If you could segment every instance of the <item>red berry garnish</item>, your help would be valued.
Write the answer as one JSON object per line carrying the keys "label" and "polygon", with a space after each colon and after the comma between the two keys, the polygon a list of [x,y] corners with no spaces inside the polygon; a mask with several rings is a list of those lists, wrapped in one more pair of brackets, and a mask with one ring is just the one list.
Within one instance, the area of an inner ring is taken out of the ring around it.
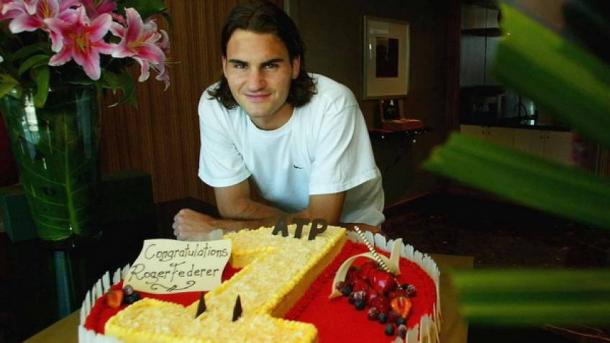
{"label": "red berry garnish", "polygon": [[367,294],[366,298],[367,304],[371,304],[375,298],[379,297],[380,296],[384,296],[379,293],[374,291],[375,290],[370,290]]}
{"label": "red berry garnish", "polygon": [[380,293],[384,293],[386,294],[392,291],[396,288],[397,284],[393,275],[384,271],[378,270],[373,276],[373,280],[372,285],[374,290]]}
{"label": "red berry garnish", "polygon": [[119,289],[111,289],[106,295],[106,299],[107,305],[111,308],[119,308],[121,305],[123,301],[123,291]]}
{"label": "red berry garnish", "polygon": [[352,284],[355,280],[360,278],[360,269],[354,266],[350,266],[346,275],[345,282],[349,284]]}
{"label": "red berry garnish", "polygon": [[360,267],[361,269],[361,277],[366,279],[370,282],[372,283],[373,281],[373,276],[378,269],[376,262],[372,261],[367,261]]}
{"label": "red berry garnish", "polygon": [[352,291],[355,292],[364,291],[362,292],[368,293],[370,290],[370,286],[365,280],[361,279],[357,279],[353,281],[352,286]]}
{"label": "red berry garnish", "polygon": [[384,313],[386,314],[389,312],[390,308],[390,304],[389,299],[388,299],[384,296],[379,296],[372,300],[368,305],[372,308],[376,308],[380,313]]}

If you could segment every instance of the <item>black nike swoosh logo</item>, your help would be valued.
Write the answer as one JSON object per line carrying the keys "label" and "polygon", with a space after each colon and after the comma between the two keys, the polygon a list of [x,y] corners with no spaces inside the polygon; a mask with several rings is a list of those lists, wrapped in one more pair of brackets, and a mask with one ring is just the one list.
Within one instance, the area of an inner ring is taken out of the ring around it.
{"label": "black nike swoosh logo", "polygon": [[293,168],[298,169],[303,169],[303,168],[298,166],[294,164],[293,163]]}

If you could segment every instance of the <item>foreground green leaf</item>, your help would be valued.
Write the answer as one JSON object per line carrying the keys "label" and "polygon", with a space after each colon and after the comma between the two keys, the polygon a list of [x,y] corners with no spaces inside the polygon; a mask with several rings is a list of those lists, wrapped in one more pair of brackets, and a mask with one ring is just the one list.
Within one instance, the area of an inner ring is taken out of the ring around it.
{"label": "foreground green leaf", "polygon": [[461,314],[472,323],[483,324],[520,326],[525,325],[568,324],[610,324],[610,270],[547,270],[543,269],[525,270],[512,270],[481,269],[477,270],[451,271],[451,280],[458,293]]}
{"label": "foreground green leaf", "polygon": [[496,145],[471,137],[457,133],[452,135],[446,144],[435,149],[429,158],[422,166],[426,169],[475,187],[486,190],[525,205],[602,228],[610,228],[610,182],[575,168],[538,158],[531,155]]}

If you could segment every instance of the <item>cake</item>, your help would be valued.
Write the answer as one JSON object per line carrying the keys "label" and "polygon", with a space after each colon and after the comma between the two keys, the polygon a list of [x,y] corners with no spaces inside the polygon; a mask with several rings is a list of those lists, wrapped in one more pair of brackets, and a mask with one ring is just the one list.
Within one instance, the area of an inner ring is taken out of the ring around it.
{"label": "cake", "polygon": [[[223,238],[232,241],[232,256],[223,276],[223,283],[205,295],[206,310],[199,316],[195,316],[199,302],[199,292],[162,295],[142,294],[143,299],[120,309],[110,309],[104,304],[105,293],[111,288],[120,289],[123,285],[121,279],[128,267],[115,273],[112,286],[108,272],[86,296],[81,309],[80,342],[220,342],[243,341],[295,342],[337,341],[347,338],[346,334],[353,333],[349,341],[393,341],[397,335],[385,336],[383,326],[367,319],[366,312],[356,311],[344,297],[329,299],[329,295],[335,287],[335,274],[343,262],[354,255],[368,252],[355,234],[342,228],[330,226],[322,233],[309,240],[310,226],[305,226],[299,238],[295,238],[296,226],[290,225],[288,237],[272,234],[274,228],[264,228],[228,233]],[[417,288],[417,294],[413,301],[413,310],[405,324],[408,329],[400,338],[407,342],[438,342],[440,316],[439,285],[439,271],[432,259],[399,242],[386,242],[383,236],[369,234],[367,240],[372,241],[380,252],[399,251],[401,276]],[[239,295],[243,311],[239,319],[233,321],[235,303]]]}

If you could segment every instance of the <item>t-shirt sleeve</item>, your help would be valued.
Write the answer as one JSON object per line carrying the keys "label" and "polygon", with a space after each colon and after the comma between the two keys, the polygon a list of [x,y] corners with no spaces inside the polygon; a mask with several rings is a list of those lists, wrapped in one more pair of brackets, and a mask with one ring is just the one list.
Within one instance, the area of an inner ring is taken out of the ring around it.
{"label": "t-shirt sleeve", "polygon": [[237,149],[234,141],[230,124],[226,117],[231,114],[219,103],[214,99],[209,99],[209,96],[205,90],[199,102],[198,110],[200,126],[200,135],[201,143],[199,163],[199,177],[207,184],[213,187],[225,187],[234,185],[248,178],[251,174],[246,167],[242,156]]}
{"label": "t-shirt sleeve", "polygon": [[309,194],[326,194],[346,191],[378,176],[379,171],[375,163],[370,141],[363,116],[356,101],[349,96],[346,101],[336,101],[327,109],[318,125],[318,129],[313,159],[309,190]]}

